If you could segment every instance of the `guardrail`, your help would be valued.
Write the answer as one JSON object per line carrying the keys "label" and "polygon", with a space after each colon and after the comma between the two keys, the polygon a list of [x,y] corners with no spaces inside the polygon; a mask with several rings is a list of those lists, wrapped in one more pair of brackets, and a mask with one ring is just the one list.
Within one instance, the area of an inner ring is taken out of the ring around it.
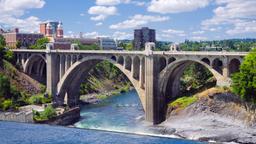
{"label": "guardrail", "polygon": [[[221,51],[217,52],[213,51],[209,52],[210,51],[152,51],[153,55],[210,55],[208,56],[212,55],[233,56],[244,56],[248,54],[248,52],[231,52]],[[135,55],[133,54],[140,55],[145,55],[146,53],[146,51],[129,51],[121,50],[123,51],[117,50],[50,50],[51,53],[67,53],[86,54],[128,54]],[[14,52],[29,53],[47,53],[47,50],[40,50],[22,49],[15,49],[11,50]]]}

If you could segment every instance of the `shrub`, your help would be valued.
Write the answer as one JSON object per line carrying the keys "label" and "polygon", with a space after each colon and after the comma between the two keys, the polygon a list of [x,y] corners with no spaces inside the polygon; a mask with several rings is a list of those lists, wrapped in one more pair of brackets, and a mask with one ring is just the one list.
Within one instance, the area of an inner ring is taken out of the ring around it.
{"label": "shrub", "polygon": [[240,72],[236,73],[233,75],[232,76],[232,91],[236,94],[240,96],[242,100],[243,100],[250,103],[256,103],[256,63],[256,49],[255,49],[247,55],[244,60],[240,67]]}
{"label": "shrub", "polygon": [[13,61],[14,63],[14,53],[12,51],[8,50],[5,52],[4,59],[12,63]]}
{"label": "shrub", "polygon": [[9,77],[4,76],[6,75],[0,74],[0,94],[1,96],[5,96],[5,98],[9,98],[10,92],[10,82],[8,78]]}
{"label": "shrub", "polygon": [[47,98],[45,98],[43,94],[39,94],[37,95],[31,96],[28,101],[30,105],[31,104],[41,104],[50,103],[51,101],[51,96],[50,96]]}
{"label": "shrub", "polygon": [[33,116],[34,120],[39,121],[48,120],[57,116],[56,110],[51,106],[47,106],[49,107],[46,107],[44,111],[40,112],[36,111],[33,111]]}
{"label": "shrub", "polygon": [[13,104],[12,100],[8,99],[9,100],[4,100],[1,107],[2,107],[2,110],[5,111],[11,108],[13,108]]}

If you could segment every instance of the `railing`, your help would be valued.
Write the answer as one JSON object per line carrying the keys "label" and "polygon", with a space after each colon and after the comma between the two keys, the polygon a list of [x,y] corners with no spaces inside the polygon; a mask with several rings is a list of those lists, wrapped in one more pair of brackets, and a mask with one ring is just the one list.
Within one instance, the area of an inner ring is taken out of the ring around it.
{"label": "railing", "polygon": [[[234,52],[218,51],[214,52],[214,51],[176,51],[152,51],[153,53],[153,55],[202,55],[209,56],[214,55],[214,56],[218,55],[225,56],[244,56],[248,54],[248,52]],[[65,53],[84,54],[125,54],[140,55],[144,55],[147,53],[144,51],[129,51],[121,50],[123,51],[117,50],[50,50],[51,53]],[[48,51],[46,50],[40,50],[22,49],[13,49],[12,51],[16,53],[20,53],[18,52],[25,53],[45,53]]]}

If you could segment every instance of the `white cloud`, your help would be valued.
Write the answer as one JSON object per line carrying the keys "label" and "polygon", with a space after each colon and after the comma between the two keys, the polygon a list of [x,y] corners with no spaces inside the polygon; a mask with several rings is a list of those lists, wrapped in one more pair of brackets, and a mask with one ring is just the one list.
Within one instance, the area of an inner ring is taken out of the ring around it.
{"label": "white cloud", "polygon": [[209,39],[207,37],[199,36],[195,36],[191,38],[192,40],[199,41],[203,41]]}
{"label": "white cloud", "polygon": [[235,34],[248,33],[256,32],[255,17],[256,19],[256,8],[255,10],[256,1],[254,0],[216,0],[217,8],[212,12],[214,12],[214,16],[210,19],[208,19],[202,22],[203,29],[207,30],[212,30],[224,25],[229,27],[229,30],[226,31],[226,33],[231,35]]}
{"label": "white cloud", "polygon": [[93,31],[95,32],[91,32],[85,33],[84,32],[83,37],[87,38],[91,38],[104,37],[109,37],[109,35],[104,35],[97,33],[99,32]]}
{"label": "white cloud", "polygon": [[169,20],[169,17],[165,16],[158,16],[144,15],[136,14],[138,15],[134,15],[134,16],[129,18],[129,19],[119,23],[111,25],[110,28],[113,29],[124,29],[137,28],[137,27],[145,25],[151,22],[161,22]]}
{"label": "white cloud", "polygon": [[131,3],[136,5],[137,6],[145,6],[146,4],[146,2],[136,1],[132,1]]}
{"label": "white cloud", "polygon": [[85,14],[83,13],[81,13],[80,16],[85,16]]}
{"label": "white cloud", "polygon": [[25,18],[20,18],[25,14],[26,10],[36,8],[41,8],[45,5],[45,1],[43,0],[0,0],[0,23],[13,27],[17,27],[21,28],[22,31],[30,32],[34,32],[39,30],[38,26],[41,21],[37,17],[33,16],[32,16]]}
{"label": "white cloud", "polygon": [[129,0],[96,0],[96,5],[110,5],[108,6],[117,5],[123,3],[128,3],[131,1]]}
{"label": "white cloud", "polygon": [[132,38],[132,34],[131,34],[124,32],[116,31],[115,33],[114,31],[113,38],[116,39],[122,40],[125,39],[131,39]]}
{"label": "white cloud", "polygon": [[162,36],[166,36],[167,37],[169,35],[174,35],[183,37],[186,36],[185,31],[181,30],[167,29],[169,30],[165,30],[161,31],[165,34]]}
{"label": "white cloud", "polygon": [[195,10],[201,8],[205,7],[209,4],[211,0],[152,0],[148,8],[148,11],[153,12],[165,14],[170,13],[174,13],[187,12]]}
{"label": "white cloud", "polygon": [[104,24],[101,22],[100,22],[96,24],[96,26],[100,26]]}
{"label": "white cloud", "polygon": [[106,19],[108,17],[112,15],[116,15],[117,13],[117,8],[113,6],[108,6],[110,7],[104,6],[92,6],[94,7],[90,7],[90,9],[88,11],[89,14],[94,15],[98,15],[90,18],[92,19],[90,20],[98,21],[102,21]]}
{"label": "white cloud", "polygon": [[204,34],[206,32],[202,30],[198,31],[196,31],[192,32],[193,35]]}

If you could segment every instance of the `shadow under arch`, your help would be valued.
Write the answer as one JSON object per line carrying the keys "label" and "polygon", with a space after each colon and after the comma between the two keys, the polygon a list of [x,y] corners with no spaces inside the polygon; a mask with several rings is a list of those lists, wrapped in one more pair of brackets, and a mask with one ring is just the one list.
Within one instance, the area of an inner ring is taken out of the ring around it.
{"label": "shadow under arch", "polygon": [[41,83],[46,84],[46,66],[47,62],[45,57],[43,55],[39,54],[34,54],[29,57],[28,58],[25,63],[23,67],[24,72],[34,79]]}
{"label": "shadow under arch", "polygon": [[177,97],[178,96],[179,96],[180,81],[181,75],[182,77],[184,71],[187,67],[193,63],[198,63],[202,65],[211,72],[214,77],[217,81],[224,78],[223,77],[221,74],[220,74],[214,69],[206,63],[200,60],[190,59],[180,59],[182,60],[177,60],[174,62],[168,65],[165,69],[160,72],[160,79],[159,83],[160,89],[160,94],[165,100],[165,104],[169,103],[172,99]]}
{"label": "shadow under arch", "polygon": [[82,76],[87,77],[88,76],[88,72],[97,64],[103,61],[107,61],[111,63],[117,67],[129,80],[133,85],[139,96],[141,102],[144,109],[145,111],[145,97],[144,92],[139,86],[139,82],[134,79],[133,79],[131,74],[128,70],[124,69],[123,65],[119,64],[110,57],[106,56],[105,57],[99,56],[88,56],[74,63],[67,71],[58,83],[57,86],[57,90],[58,96],[57,100],[56,100],[58,104],[63,104],[65,95],[67,94],[67,101],[69,106],[74,106],[78,104],[79,97],[80,97],[79,93],[79,89],[81,84],[83,81]]}

